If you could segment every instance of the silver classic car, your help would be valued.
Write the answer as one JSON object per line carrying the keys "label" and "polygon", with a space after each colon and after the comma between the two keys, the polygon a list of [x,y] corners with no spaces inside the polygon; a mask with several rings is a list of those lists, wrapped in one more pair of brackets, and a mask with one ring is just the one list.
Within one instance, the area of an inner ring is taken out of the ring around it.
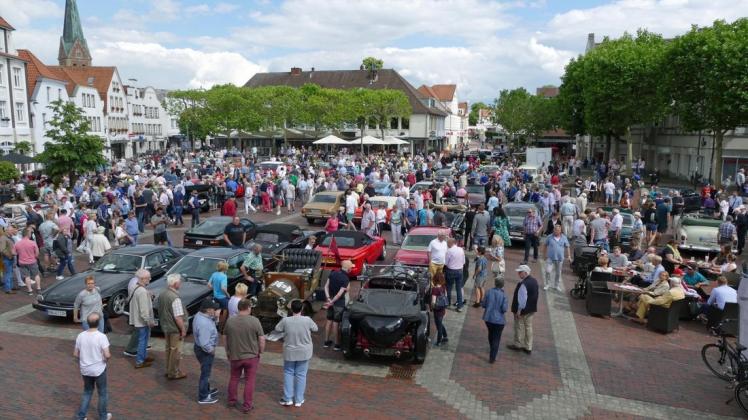
{"label": "silver classic car", "polygon": [[[711,216],[696,213],[694,214],[686,214],[681,217],[675,227],[679,243],[678,248],[682,250],[688,250],[715,253],[720,251],[720,246],[718,242],[719,227],[722,221]],[[733,249],[736,249],[736,244],[733,244]]]}

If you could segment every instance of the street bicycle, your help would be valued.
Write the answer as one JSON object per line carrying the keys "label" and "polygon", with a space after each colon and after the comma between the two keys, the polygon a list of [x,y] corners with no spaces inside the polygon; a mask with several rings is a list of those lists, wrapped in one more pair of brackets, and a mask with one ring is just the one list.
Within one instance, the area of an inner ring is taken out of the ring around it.
{"label": "street bicycle", "polygon": [[736,399],[743,412],[748,413],[748,359],[742,354],[747,348],[739,343],[731,344],[727,338],[733,336],[723,330],[723,324],[737,321],[733,319],[725,319],[716,326],[712,328],[712,332],[718,336],[717,343],[711,343],[704,346],[701,352],[703,361],[712,373],[719,378],[729,382],[734,389],[733,397],[724,403],[728,404]]}

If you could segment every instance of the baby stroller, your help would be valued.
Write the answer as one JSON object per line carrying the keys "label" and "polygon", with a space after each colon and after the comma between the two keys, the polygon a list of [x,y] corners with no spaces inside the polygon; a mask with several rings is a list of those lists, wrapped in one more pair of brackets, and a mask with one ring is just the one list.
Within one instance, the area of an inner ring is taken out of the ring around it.
{"label": "baby stroller", "polygon": [[588,246],[584,238],[575,238],[572,243],[574,254],[574,259],[572,263],[572,269],[578,277],[577,281],[570,292],[571,296],[578,299],[582,299],[586,297],[587,289],[586,291],[587,280],[591,272],[597,265],[598,257],[600,256],[601,248],[596,246]]}

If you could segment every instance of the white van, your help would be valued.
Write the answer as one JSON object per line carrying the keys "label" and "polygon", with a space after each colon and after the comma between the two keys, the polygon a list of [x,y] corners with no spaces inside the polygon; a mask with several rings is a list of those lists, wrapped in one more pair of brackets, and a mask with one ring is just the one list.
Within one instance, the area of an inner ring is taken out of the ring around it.
{"label": "white van", "polygon": [[525,172],[530,176],[532,177],[533,182],[537,182],[539,173],[540,173],[540,167],[536,165],[528,164],[524,164],[519,167],[519,169]]}

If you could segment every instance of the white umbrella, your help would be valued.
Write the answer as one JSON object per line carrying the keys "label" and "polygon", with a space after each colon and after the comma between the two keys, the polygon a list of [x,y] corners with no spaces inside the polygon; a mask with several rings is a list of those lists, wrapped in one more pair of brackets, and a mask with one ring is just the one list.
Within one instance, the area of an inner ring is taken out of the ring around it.
{"label": "white umbrella", "polygon": [[363,143],[365,145],[383,145],[385,144],[383,140],[372,136],[363,136],[363,140],[362,142],[362,138],[355,139],[350,142],[349,144],[354,145],[359,145]]}
{"label": "white umbrella", "polygon": [[313,142],[313,144],[331,144],[346,145],[350,145],[350,143],[349,142],[334,135],[329,135],[325,137],[320,139]]}
{"label": "white umbrella", "polygon": [[406,141],[396,137],[390,136],[386,136],[384,140],[384,144],[387,145],[401,145],[408,144],[410,143]]}

